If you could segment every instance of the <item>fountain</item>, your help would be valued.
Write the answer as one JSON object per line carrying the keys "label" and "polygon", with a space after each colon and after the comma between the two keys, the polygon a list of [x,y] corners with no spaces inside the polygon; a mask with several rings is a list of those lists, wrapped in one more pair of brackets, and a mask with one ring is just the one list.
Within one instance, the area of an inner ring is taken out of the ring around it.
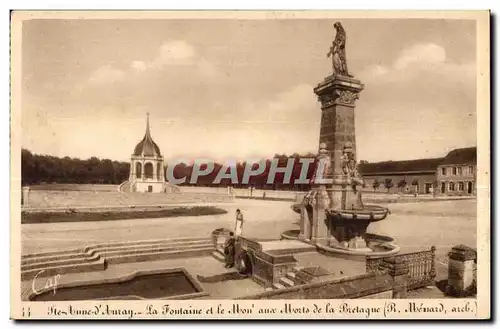
{"label": "fountain", "polygon": [[[389,213],[389,209],[375,205],[364,205],[362,198],[362,189],[364,182],[357,169],[355,131],[355,103],[365,86],[348,72],[345,51],[346,33],[340,23],[335,23],[336,35],[328,56],[332,58],[333,72],[314,88],[322,109],[319,153],[317,159],[317,169],[311,183],[311,190],[292,208],[301,215],[300,228],[297,239],[315,245],[319,250],[335,253],[370,255],[385,255],[397,253],[399,249],[392,238],[366,232],[370,222],[384,220]],[[291,236],[284,234],[284,239]]]}

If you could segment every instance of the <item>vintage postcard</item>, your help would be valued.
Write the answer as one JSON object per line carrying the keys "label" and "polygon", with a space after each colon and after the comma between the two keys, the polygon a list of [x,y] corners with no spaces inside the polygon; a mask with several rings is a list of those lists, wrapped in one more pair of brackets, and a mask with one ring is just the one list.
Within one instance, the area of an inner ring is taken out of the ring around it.
{"label": "vintage postcard", "polygon": [[490,319],[490,138],[490,12],[486,11],[288,11],[281,12],[141,11],[13,11],[11,18],[11,318],[20,319]]}

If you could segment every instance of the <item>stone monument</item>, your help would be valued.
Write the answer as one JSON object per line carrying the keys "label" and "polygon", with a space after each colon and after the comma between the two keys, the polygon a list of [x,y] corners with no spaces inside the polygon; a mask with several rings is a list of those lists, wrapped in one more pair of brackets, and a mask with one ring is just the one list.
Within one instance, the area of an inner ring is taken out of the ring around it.
{"label": "stone monument", "polygon": [[332,73],[313,89],[321,105],[321,116],[320,143],[316,174],[311,183],[311,190],[305,196],[300,206],[301,218],[299,239],[319,246],[353,250],[364,253],[374,252],[368,246],[368,240],[366,230],[370,222],[385,219],[388,213],[388,209],[377,206],[367,206],[363,204],[361,196],[364,183],[357,169],[355,127],[355,103],[365,86],[348,71],[346,55],[346,47],[347,35],[341,23],[337,22],[334,26],[336,34],[327,56],[332,58]]}

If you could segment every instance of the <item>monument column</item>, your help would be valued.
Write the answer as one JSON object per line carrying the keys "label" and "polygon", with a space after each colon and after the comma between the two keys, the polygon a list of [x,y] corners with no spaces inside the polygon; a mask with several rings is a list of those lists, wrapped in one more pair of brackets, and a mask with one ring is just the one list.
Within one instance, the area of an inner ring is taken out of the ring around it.
{"label": "monument column", "polygon": [[355,157],[356,150],[355,129],[355,116],[354,112],[355,106],[355,102],[359,97],[359,93],[363,90],[363,86],[360,81],[352,77],[336,75],[332,74],[314,88],[314,92],[321,103],[321,109],[322,113],[321,117],[320,142],[326,144],[326,149],[330,152],[330,156],[332,160],[332,173],[334,179],[341,179],[344,175],[341,164],[341,157],[346,143],[350,143]]}
{"label": "monument column", "polygon": [[[370,222],[385,219],[388,213],[388,208],[377,206],[364,207],[362,200],[362,190],[364,182],[359,172],[356,157],[355,120],[355,103],[365,86],[348,71],[346,56],[346,33],[341,23],[337,22],[332,26],[336,29],[336,34],[327,56],[332,58],[332,72],[313,89],[321,105],[320,149],[311,188],[301,205],[302,210],[300,239],[307,241],[310,233],[312,243],[325,250],[339,249],[350,250],[366,253],[372,252],[372,246],[368,246],[366,231]],[[305,215],[310,208],[314,209],[312,225],[308,225]],[[312,232],[307,230],[312,226]]]}
{"label": "monument column", "polygon": [[[327,187],[327,194],[330,199],[329,210],[336,211],[358,209],[363,206],[357,186],[363,184],[357,172],[355,128],[355,103],[364,87],[362,83],[351,75],[348,70],[346,56],[346,33],[341,23],[337,22],[333,26],[337,32],[327,55],[332,58],[332,73],[328,76],[314,88],[314,92],[317,96],[321,106],[320,145],[325,145],[326,152],[330,158],[330,176],[333,180],[331,185]],[[364,239],[361,243],[367,225],[362,221],[358,221],[355,214],[351,220],[342,220],[340,214],[331,214],[328,218],[325,227],[329,230],[324,234],[328,237],[327,245],[340,245],[345,248],[365,248]]]}

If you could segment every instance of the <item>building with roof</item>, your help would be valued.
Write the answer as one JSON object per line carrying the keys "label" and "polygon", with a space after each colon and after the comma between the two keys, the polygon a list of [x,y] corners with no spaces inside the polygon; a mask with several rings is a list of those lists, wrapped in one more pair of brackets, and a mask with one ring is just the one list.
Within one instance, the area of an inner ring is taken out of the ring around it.
{"label": "building with roof", "polygon": [[448,153],[447,155],[440,164],[437,169],[437,183],[440,194],[453,195],[464,195],[476,194],[476,179],[477,157],[477,151],[475,147],[456,149]]}
{"label": "building with roof", "polygon": [[150,132],[149,119],[149,115],[148,113],[145,134],[141,141],[135,146],[131,159],[129,180],[120,185],[120,191],[125,192],[153,192],[151,193],[169,192],[173,191],[174,186],[165,181],[165,177],[164,160],[159,147],[153,140]]}
{"label": "building with roof", "polygon": [[409,193],[426,194],[459,195],[475,195],[476,146],[468,148],[451,150],[444,158],[433,158],[398,161],[388,161],[373,163],[361,162],[359,165],[359,170],[365,182],[366,188],[371,188],[375,191],[386,191],[390,193]]}
{"label": "building with roof", "polygon": [[137,144],[131,157],[130,174],[129,180],[132,185],[132,191],[139,192],[162,192],[165,180],[164,175],[164,170],[163,157],[161,154],[159,146],[154,142],[151,136],[149,124],[149,113],[147,116],[146,132],[142,140]]}

